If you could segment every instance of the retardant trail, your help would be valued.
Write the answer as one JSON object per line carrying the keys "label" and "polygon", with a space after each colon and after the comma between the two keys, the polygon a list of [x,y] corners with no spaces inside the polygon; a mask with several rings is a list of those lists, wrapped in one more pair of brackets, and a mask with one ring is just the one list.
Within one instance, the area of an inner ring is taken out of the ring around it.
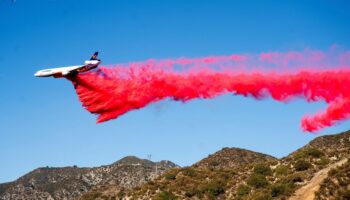
{"label": "retardant trail", "polygon": [[[85,108],[90,112],[98,115],[98,123],[116,118],[129,111],[145,107],[149,104],[167,98],[185,102],[196,98],[209,99],[228,93],[252,97],[258,100],[267,97],[271,97],[276,101],[286,102],[296,97],[305,98],[307,102],[320,101],[325,101],[328,105],[325,111],[320,112],[312,116],[305,116],[301,122],[302,129],[311,132],[333,125],[341,120],[350,119],[350,52],[333,54],[315,51],[304,52],[268,53],[253,55],[238,55],[188,59],[183,58],[171,60],[152,60],[124,65],[118,65],[110,68],[102,67],[96,71],[82,74],[72,79],[79,98]],[[254,64],[254,69],[248,68]],[[275,66],[282,66],[276,70]]]}

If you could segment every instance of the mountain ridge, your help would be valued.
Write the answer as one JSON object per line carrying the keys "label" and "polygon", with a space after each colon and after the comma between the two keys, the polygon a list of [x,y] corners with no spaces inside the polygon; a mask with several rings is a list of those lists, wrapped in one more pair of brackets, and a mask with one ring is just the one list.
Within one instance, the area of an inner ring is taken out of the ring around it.
{"label": "mountain ridge", "polygon": [[[249,200],[254,199],[258,200],[285,199],[291,198],[298,189],[312,182],[311,179],[319,172],[325,172],[329,170],[322,170],[333,166],[350,156],[350,130],[342,133],[331,135],[319,136],[304,146],[282,158],[278,159],[268,155],[248,150],[237,148],[224,148],[216,152],[188,167],[170,169],[162,175],[140,187],[129,189],[112,188],[113,186],[95,190],[87,193],[80,198],[81,200],[96,199],[153,199],[157,200],[174,199],[228,199]],[[342,190],[340,194],[348,195],[350,193]],[[343,198],[339,195],[339,199]]]}
{"label": "mountain ridge", "polygon": [[178,167],[177,165],[169,161],[164,161],[154,162],[132,156],[127,156],[109,165],[103,165],[99,167],[86,167],[80,168],[76,166],[60,167],[40,167],[35,169],[23,176],[12,182],[0,184],[0,200],[11,199],[20,199],[24,196],[24,199],[75,199],[88,191],[93,187],[100,184],[104,185],[117,184],[126,188],[135,187],[155,178],[169,168]]}
{"label": "mountain ridge", "polygon": [[[190,166],[180,167],[169,161],[152,162],[146,159],[141,159],[134,156],[127,156],[109,165],[103,165],[99,167],[85,168],[79,168],[75,166],[60,168],[52,168],[42,167],[36,169],[13,182],[0,184],[0,200],[19,199],[74,199],[87,200],[96,199],[100,200],[125,199],[234,199],[242,200],[247,199],[286,199],[292,197],[297,190],[308,184],[317,173],[350,156],[350,130],[342,133],[317,137],[304,146],[284,157],[279,159],[269,155],[235,147],[229,148],[227,146]],[[329,195],[329,189],[324,186],[322,188],[323,193],[318,192],[318,197]],[[346,188],[337,193],[348,195]]]}

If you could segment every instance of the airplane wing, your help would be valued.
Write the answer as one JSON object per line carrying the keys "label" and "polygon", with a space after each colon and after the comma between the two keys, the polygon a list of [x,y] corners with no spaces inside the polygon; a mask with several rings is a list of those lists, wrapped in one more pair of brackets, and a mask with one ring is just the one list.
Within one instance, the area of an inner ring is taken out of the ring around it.
{"label": "airplane wing", "polygon": [[77,73],[78,71],[79,73],[88,71],[97,67],[101,62],[100,60],[89,60],[84,62],[86,63],[81,67],[76,69]]}

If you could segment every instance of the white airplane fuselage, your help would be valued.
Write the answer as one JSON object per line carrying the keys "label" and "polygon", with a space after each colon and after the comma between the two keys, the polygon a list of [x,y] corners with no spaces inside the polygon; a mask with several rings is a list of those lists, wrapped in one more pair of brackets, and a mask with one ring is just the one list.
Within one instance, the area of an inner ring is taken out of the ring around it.
{"label": "white airplane fuselage", "polygon": [[95,68],[100,64],[100,61],[98,60],[89,60],[84,62],[86,63],[83,65],[79,65],[63,67],[57,68],[45,69],[37,71],[34,75],[34,76],[39,77],[48,77],[52,76],[56,78],[68,76],[68,75],[76,73],[85,72]]}

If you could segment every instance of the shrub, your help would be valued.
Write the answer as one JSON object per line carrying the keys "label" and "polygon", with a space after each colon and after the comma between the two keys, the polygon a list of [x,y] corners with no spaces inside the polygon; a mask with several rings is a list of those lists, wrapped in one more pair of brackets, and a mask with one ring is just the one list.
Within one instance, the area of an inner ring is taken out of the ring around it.
{"label": "shrub", "polygon": [[155,196],[155,198],[153,199],[158,200],[176,200],[177,198],[173,193],[164,191],[159,193]]}
{"label": "shrub", "polygon": [[297,159],[301,159],[309,157],[319,158],[323,156],[324,154],[319,150],[315,148],[313,148],[309,147],[311,148],[307,148],[303,150],[302,150],[295,154],[295,158]]}
{"label": "shrub", "polygon": [[117,194],[118,199],[122,199],[126,194],[124,189],[122,188]]}
{"label": "shrub", "polygon": [[283,165],[279,166],[275,169],[276,175],[283,176],[283,175],[287,175],[289,172],[289,168],[286,166]]}
{"label": "shrub", "polygon": [[288,178],[291,182],[295,183],[299,182],[303,182],[304,180],[303,176],[299,174],[295,174],[288,177]]}
{"label": "shrub", "polygon": [[167,172],[164,174],[164,176],[166,180],[175,180],[177,175],[177,171],[175,170],[171,170]]}
{"label": "shrub", "polygon": [[219,180],[214,180],[202,185],[200,189],[201,192],[206,194],[210,197],[208,198],[214,198],[220,195],[221,194],[225,193],[225,183]]}
{"label": "shrub", "polygon": [[249,194],[251,189],[249,186],[241,184],[241,185],[238,186],[237,191],[238,192],[236,192],[238,196],[244,196]]}
{"label": "shrub", "polygon": [[319,161],[318,160],[317,165],[324,166],[329,164],[329,159],[328,158],[323,156],[324,157],[321,157]]}
{"label": "shrub", "polygon": [[271,188],[271,195],[272,197],[276,197],[281,195],[285,193],[287,186],[283,184],[275,184],[277,185],[273,185]]}
{"label": "shrub", "polygon": [[350,190],[348,189],[342,192],[341,193],[341,197],[344,199],[350,199]]}
{"label": "shrub", "polygon": [[263,175],[268,176],[272,174],[272,172],[269,166],[264,164],[257,164],[254,168],[254,173]]}
{"label": "shrub", "polygon": [[341,186],[345,187],[349,184],[349,180],[348,180],[343,177],[342,176],[341,174],[337,174],[336,178],[338,182],[339,186]]}
{"label": "shrub", "polygon": [[247,183],[252,186],[256,188],[262,188],[268,185],[268,181],[267,181],[265,176],[260,174],[254,174],[256,173],[252,174],[249,178]]}
{"label": "shrub", "polygon": [[88,193],[82,196],[82,199],[87,200],[93,200],[101,196],[103,194],[99,192],[90,192],[92,193]]}
{"label": "shrub", "polygon": [[220,165],[220,162],[215,160],[210,161],[208,164],[210,165],[208,166],[215,167]]}
{"label": "shrub", "polygon": [[315,148],[308,148],[305,150],[305,154],[312,157],[317,158],[319,158],[324,155],[321,151]]}
{"label": "shrub", "polygon": [[292,174],[282,178],[281,179],[277,184],[281,184],[285,186],[286,190],[284,193],[285,194],[289,194],[289,193],[294,191],[295,185],[296,187],[295,183],[299,182],[303,182],[303,176],[301,174],[297,173],[296,174]]}
{"label": "shrub", "polygon": [[295,164],[294,169],[295,167],[296,171],[303,171],[308,169],[312,166],[308,161],[302,160],[298,160]]}
{"label": "shrub", "polygon": [[195,176],[195,172],[196,173],[194,169],[189,167],[185,167],[184,169],[183,167],[182,173],[187,176],[191,177]]}
{"label": "shrub", "polygon": [[270,193],[263,192],[259,192],[254,194],[253,194],[251,199],[256,200],[270,200],[273,198],[268,194]]}
{"label": "shrub", "polygon": [[216,197],[220,195],[221,194],[225,193],[225,189],[223,183],[218,181],[213,181],[209,182],[206,186],[205,189],[211,198],[212,197]]}
{"label": "shrub", "polygon": [[337,168],[333,168],[335,169],[331,169],[328,173],[328,176],[333,176],[337,174],[338,173],[338,169]]}
{"label": "shrub", "polygon": [[188,190],[190,191],[186,191],[185,194],[186,197],[191,197],[195,196],[197,192],[194,190]]}

